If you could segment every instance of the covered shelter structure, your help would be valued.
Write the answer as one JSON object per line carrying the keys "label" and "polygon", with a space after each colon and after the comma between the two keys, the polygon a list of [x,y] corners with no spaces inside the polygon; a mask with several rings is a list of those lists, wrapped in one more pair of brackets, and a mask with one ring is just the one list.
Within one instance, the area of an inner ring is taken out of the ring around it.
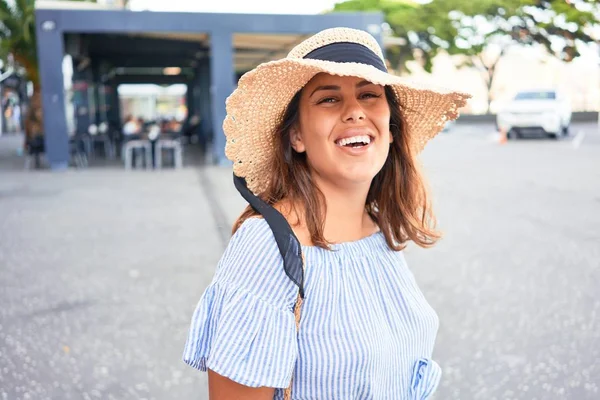
{"label": "covered shelter structure", "polygon": [[[225,117],[225,100],[234,89],[238,78],[258,64],[285,56],[291,48],[309,36],[323,29],[340,26],[367,30],[382,43],[383,14],[379,13],[338,13],[315,15],[220,14],[60,8],[56,6],[44,5],[36,8],[37,43],[42,86],[46,155],[52,169],[65,169],[69,161],[69,132],[86,130],[90,123],[106,122],[118,128],[122,121],[119,111],[118,86],[122,84],[149,83],[162,85],[187,84],[186,99],[188,114],[200,117],[199,135],[204,138],[215,163],[227,164],[224,152],[225,139],[221,125]],[[72,96],[65,92],[64,60],[67,54],[72,61]]]}

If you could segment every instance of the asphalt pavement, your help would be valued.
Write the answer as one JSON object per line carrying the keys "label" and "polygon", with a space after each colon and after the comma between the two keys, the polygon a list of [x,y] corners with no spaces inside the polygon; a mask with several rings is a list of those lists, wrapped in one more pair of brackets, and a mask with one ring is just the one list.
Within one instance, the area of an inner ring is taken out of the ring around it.
{"label": "asphalt pavement", "polygon": [[[181,171],[124,171],[119,165],[55,173],[47,171],[22,171],[22,160],[14,155],[15,137],[0,137],[0,400],[21,399],[207,399],[206,376],[182,363],[181,354],[193,308],[210,280],[229,235],[231,224],[244,206],[231,181],[230,169],[189,165]],[[574,125],[570,137],[559,141],[530,138],[499,144],[492,125],[458,125],[429,144],[422,155],[444,239],[432,249],[424,250],[410,245],[405,255],[426,297],[440,315],[440,329],[434,356],[445,372],[436,399],[528,399],[600,399],[600,132],[595,124]]]}

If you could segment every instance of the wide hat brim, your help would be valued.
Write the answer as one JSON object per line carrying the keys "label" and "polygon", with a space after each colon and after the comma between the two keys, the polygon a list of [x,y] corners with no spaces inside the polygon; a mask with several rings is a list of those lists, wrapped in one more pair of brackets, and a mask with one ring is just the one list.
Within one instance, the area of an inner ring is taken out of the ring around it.
{"label": "wide hat brim", "polygon": [[375,84],[390,86],[396,94],[411,137],[411,146],[415,153],[419,153],[430,139],[439,133],[447,122],[457,118],[459,109],[463,107],[471,96],[465,93],[419,84],[407,79],[384,72],[370,65],[359,63],[343,63],[310,59],[286,58],[262,64],[240,78],[237,89],[227,98],[226,105],[227,115],[223,124],[226,139],[225,155],[233,162],[234,175],[245,178],[249,189],[258,196],[268,188],[271,164],[275,152],[274,139],[275,132],[291,99],[301,89],[318,73],[326,73],[334,75],[359,77]]}

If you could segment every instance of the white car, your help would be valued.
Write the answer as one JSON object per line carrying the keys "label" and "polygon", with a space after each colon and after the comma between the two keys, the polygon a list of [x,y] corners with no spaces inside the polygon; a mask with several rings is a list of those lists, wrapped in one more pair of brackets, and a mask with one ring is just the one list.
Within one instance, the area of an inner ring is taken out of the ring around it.
{"label": "white car", "polygon": [[558,139],[564,136],[568,135],[571,118],[571,109],[569,101],[560,91],[554,90],[540,90],[536,91],[527,91],[519,92],[511,102],[502,110],[497,114],[497,123],[498,129],[506,133],[509,138],[517,138],[522,135],[535,134],[543,134]]}

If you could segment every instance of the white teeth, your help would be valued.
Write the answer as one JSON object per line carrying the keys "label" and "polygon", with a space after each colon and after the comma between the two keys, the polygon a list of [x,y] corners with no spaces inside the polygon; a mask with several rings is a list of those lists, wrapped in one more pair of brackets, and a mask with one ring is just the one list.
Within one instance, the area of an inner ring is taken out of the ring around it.
{"label": "white teeth", "polygon": [[361,136],[357,136],[341,139],[337,141],[338,146],[343,146],[354,143],[363,143],[367,145],[371,143],[371,137],[367,135],[359,135]]}

